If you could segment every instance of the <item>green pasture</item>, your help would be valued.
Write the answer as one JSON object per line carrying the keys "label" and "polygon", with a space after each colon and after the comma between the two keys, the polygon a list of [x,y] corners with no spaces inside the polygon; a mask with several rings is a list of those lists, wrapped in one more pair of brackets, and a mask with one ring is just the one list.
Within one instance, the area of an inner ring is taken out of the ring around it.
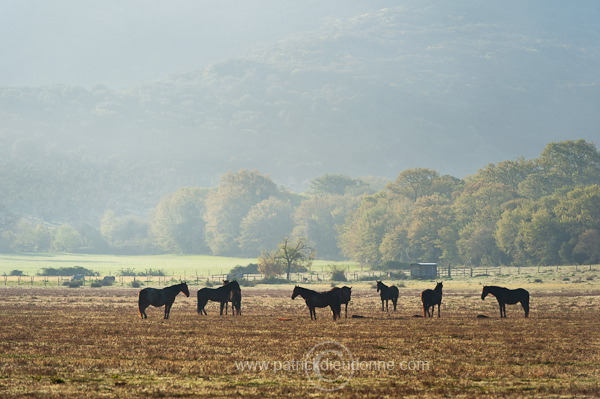
{"label": "green pasture", "polygon": [[[117,275],[121,269],[132,269],[137,272],[143,272],[148,269],[159,269],[164,271],[166,275],[205,276],[209,275],[226,274],[234,267],[239,265],[243,266],[257,262],[257,258],[243,258],[197,255],[155,255],[133,256],[57,253],[30,254],[19,253],[0,254],[0,275],[9,275],[12,270],[20,270],[27,275],[31,276],[41,272],[43,268],[54,268],[80,266],[98,272],[100,276],[109,275]],[[332,265],[356,272],[360,268],[355,263],[347,262],[315,261],[312,269],[317,272],[328,271]]]}

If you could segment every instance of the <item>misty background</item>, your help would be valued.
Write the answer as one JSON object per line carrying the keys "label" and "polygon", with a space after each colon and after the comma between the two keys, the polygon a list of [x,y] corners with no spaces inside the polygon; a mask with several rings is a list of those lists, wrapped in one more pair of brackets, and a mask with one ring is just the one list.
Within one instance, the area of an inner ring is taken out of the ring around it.
{"label": "misty background", "polygon": [[72,0],[1,2],[0,9],[0,148],[2,205],[14,212],[56,221],[79,219],[96,222],[107,209],[143,215],[163,196],[183,186],[213,187],[228,170],[256,169],[272,178],[276,183],[298,192],[306,190],[311,179],[331,172],[355,177],[374,176],[392,180],[405,169],[423,167],[462,178],[493,162],[536,157],[548,142],[576,139],[599,143],[600,9],[595,1],[458,2],[422,1],[247,1],[243,2],[169,1],[108,1],[97,3]]}

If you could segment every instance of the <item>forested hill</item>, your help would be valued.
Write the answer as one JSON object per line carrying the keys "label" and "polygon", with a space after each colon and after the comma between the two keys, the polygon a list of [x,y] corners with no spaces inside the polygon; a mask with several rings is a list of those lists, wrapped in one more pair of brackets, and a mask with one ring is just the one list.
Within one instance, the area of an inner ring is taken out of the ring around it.
{"label": "forested hill", "polygon": [[257,168],[288,188],[303,189],[309,179],[328,173],[341,173],[356,177],[372,175],[393,179],[403,169],[425,167],[458,177],[473,173],[488,163],[538,155],[548,142],[581,138],[598,143],[600,90],[599,11],[594,2],[537,1],[524,3],[474,5],[467,1],[446,3],[415,0],[398,7],[381,9],[347,19],[326,21],[320,29],[298,34],[249,50],[243,55],[190,72],[120,90],[99,86],[89,89],[64,85],[0,88],[0,186],[5,207],[25,214],[40,206],[49,208],[41,216],[59,220],[78,218],[94,220],[108,208],[143,212],[152,207],[160,197],[182,185],[212,187],[226,171]]}

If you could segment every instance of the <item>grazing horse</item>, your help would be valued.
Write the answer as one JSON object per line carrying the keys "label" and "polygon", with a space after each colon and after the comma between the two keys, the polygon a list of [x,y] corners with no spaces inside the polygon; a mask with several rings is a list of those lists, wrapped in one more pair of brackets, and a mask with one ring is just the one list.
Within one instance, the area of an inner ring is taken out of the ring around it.
{"label": "grazing horse", "polygon": [[385,302],[385,310],[389,312],[388,305],[388,300],[391,300],[393,303],[394,311],[396,311],[397,301],[399,295],[399,291],[397,287],[392,285],[388,287],[381,281],[377,281],[377,293],[379,291],[382,304],[382,311],[384,311],[384,300]]}
{"label": "grazing horse", "polygon": [[329,291],[320,293],[316,291],[301,287],[296,285],[291,296],[293,301],[297,296],[301,296],[304,300],[310,312],[311,320],[317,320],[315,308],[321,308],[329,306],[333,313],[333,319],[335,320],[340,317],[341,311],[341,306],[342,290],[338,287],[333,288]]}
{"label": "grazing horse", "polygon": [[438,305],[438,317],[440,317],[440,308],[442,300],[442,290],[443,286],[442,282],[438,282],[433,290],[429,289],[424,290],[421,294],[421,298],[423,306],[423,317],[432,317],[435,309],[435,305]]}
{"label": "grazing horse", "polygon": [[347,318],[347,310],[348,304],[351,299],[351,291],[352,287],[343,286],[342,288],[341,286],[341,304],[345,304],[345,318]]}
{"label": "grazing horse", "polygon": [[197,306],[197,310],[200,315],[207,315],[205,307],[209,300],[221,303],[220,304],[220,314],[221,316],[226,305],[230,300],[232,291],[236,290],[240,292],[239,298],[241,302],[241,290],[237,281],[226,282],[223,286],[214,289],[210,288],[203,288],[197,291],[197,298],[198,302]]}
{"label": "grazing horse", "polygon": [[529,313],[529,293],[527,290],[520,288],[512,290],[504,287],[494,286],[483,286],[481,299],[484,300],[487,295],[491,294],[495,296],[498,302],[500,310],[500,317],[506,318],[506,304],[511,304],[521,303],[522,306],[525,312],[525,317],[528,317]]}
{"label": "grazing horse", "polygon": [[165,306],[165,310],[164,319],[168,319],[170,314],[170,310],[174,302],[177,295],[182,291],[188,298],[190,294],[187,284],[185,282],[161,289],[149,288],[145,288],[140,291],[138,302],[140,315],[142,319],[146,319],[147,315],[145,311],[147,307],[151,305],[157,307]]}

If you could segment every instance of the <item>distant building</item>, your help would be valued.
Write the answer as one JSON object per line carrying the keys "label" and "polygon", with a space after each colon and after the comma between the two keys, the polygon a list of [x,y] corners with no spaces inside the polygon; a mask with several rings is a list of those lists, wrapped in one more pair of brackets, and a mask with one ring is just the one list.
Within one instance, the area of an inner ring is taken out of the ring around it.
{"label": "distant building", "polygon": [[411,265],[411,277],[417,279],[436,279],[438,275],[437,268],[437,263],[416,263]]}

